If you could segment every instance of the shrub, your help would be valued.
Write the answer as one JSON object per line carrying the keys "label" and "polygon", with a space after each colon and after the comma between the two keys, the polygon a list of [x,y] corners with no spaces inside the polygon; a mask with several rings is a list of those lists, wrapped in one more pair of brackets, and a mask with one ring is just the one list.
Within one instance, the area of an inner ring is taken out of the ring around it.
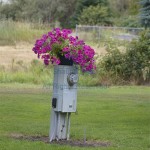
{"label": "shrub", "polygon": [[111,24],[109,10],[107,7],[99,5],[95,6],[91,6],[82,10],[84,11],[82,12],[80,17],[79,18],[79,22],[80,24],[89,25],[109,25]]}
{"label": "shrub", "polygon": [[118,48],[113,45],[109,46],[108,53],[107,55],[102,58],[98,65],[101,69],[102,67],[106,75],[107,73],[108,78],[111,78],[111,82],[116,84],[133,82],[135,84],[142,84],[150,82],[150,36],[150,32],[149,30],[145,30],[141,35],[138,40],[135,40],[131,42],[127,48],[126,52],[121,52]]}
{"label": "shrub", "polygon": [[107,84],[123,84],[124,71],[126,66],[125,59],[125,54],[120,51],[117,46],[109,43],[109,46],[107,48],[107,52],[108,52],[105,56],[101,58],[97,66],[99,67],[97,68],[102,68],[97,72],[100,72],[100,75],[102,79],[101,83],[102,81],[103,83],[103,80],[107,81]]}
{"label": "shrub", "polygon": [[121,26],[126,27],[131,27],[135,28],[140,27],[140,24],[137,16],[130,16],[126,17],[120,18],[120,24],[117,25]]}
{"label": "shrub", "polygon": [[138,84],[145,82],[150,81],[150,30],[145,30],[140,36],[138,41],[135,41],[131,42],[130,46],[127,50],[126,55],[126,62],[128,65],[126,69],[128,69],[128,74],[129,78],[135,80]]}

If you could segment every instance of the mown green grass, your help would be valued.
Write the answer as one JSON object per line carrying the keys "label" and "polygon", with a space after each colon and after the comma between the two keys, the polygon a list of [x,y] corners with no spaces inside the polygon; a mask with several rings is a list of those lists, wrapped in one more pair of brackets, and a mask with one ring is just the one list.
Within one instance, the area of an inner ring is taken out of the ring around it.
{"label": "mown green grass", "polygon": [[41,85],[23,84],[1,84],[0,87],[0,149],[5,150],[36,150],[61,149],[59,150],[82,149],[94,149],[117,150],[146,150],[150,149],[150,87],[105,87],[81,89],[80,87],[78,90],[78,109],[77,113],[71,115],[71,139],[84,139],[86,133],[86,140],[92,140],[107,141],[111,143],[111,146],[107,147],[91,148],[81,148],[77,147],[65,146],[54,144],[46,144],[40,141],[34,142],[23,140],[16,140],[9,137],[13,133],[17,134],[32,135],[46,135],[47,137],[49,131],[49,127],[51,103],[50,101],[52,94],[52,88],[45,88]]}

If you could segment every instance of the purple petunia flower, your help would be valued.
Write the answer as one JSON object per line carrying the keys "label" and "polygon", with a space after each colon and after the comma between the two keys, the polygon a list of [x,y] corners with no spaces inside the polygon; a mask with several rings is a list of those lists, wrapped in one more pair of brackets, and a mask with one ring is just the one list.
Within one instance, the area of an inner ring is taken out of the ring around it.
{"label": "purple petunia flower", "polygon": [[32,50],[33,50],[36,55],[37,53],[38,58],[42,58],[44,62],[45,65],[49,65],[49,63],[56,64],[60,64],[59,54],[61,54],[65,56],[65,58],[70,59],[71,59],[75,62],[74,63],[79,65],[83,71],[90,71],[94,69],[96,69],[94,58],[95,53],[93,49],[88,45],[85,45],[85,43],[83,40],[79,40],[77,36],[75,37],[68,35],[72,33],[73,32],[69,29],[65,29],[55,28],[54,29],[41,37],[41,39],[36,40],[35,44]]}

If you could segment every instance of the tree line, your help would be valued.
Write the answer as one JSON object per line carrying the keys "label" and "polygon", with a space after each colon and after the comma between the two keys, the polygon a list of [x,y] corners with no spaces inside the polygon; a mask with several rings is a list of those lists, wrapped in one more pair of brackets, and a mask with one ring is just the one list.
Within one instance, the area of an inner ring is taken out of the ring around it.
{"label": "tree line", "polygon": [[150,1],[148,0],[92,0],[38,0],[8,0],[6,4],[1,0],[0,3],[0,19],[11,19],[15,21],[26,21],[35,22],[50,23],[59,22],[62,27],[74,28],[76,24],[93,25],[121,26],[138,27],[142,24],[148,27],[150,26]]}

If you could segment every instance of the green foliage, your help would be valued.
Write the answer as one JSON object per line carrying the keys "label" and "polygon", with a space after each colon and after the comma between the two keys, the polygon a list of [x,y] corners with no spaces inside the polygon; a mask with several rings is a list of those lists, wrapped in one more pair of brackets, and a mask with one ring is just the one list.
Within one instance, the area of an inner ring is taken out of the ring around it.
{"label": "green foliage", "polygon": [[107,0],[78,0],[76,6],[76,15],[78,16],[82,13],[83,9],[87,8],[91,6],[97,6],[98,5],[105,6],[109,3],[108,2]]}
{"label": "green foliage", "polygon": [[117,18],[113,20],[113,23],[118,26],[125,27],[135,27],[133,28],[142,27],[140,25],[139,18],[136,16],[124,16],[126,17]]}
{"label": "green foliage", "polygon": [[77,0],[77,2],[75,8],[75,12],[72,17],[73,17],[74,23],[74,28],[76,24],[79,24],[79,20],[82,13],[84,9],[88,8],[88,7],[100,5],[103,6],[108,6],[108,1],[106,0]]}
{"label": "green foliage", "polygon": [[[26,21],[33,22],[48,23],[55,24],[52,26],[57,26],[61,25],[61,27],[66,28],[74,28],[76,24],[79,24],[80,17],[84,10],[87,9],[92,6],[95,7],[98,5],[103,6],[101,7],[106,7],[113,18],[110,19],[112,20],[114,25],[118,25],[117,24],[115,20],[119,17],[122,23],[122,17],[125,18],[129,18],[129,16],[137,17],[139,9],[140,6],[138,2],[140,0],[64,0],[56,0],[58,1],[50,0],[9,0],[9,3],[0,3],[0,19],[11,19],[15,21]],[[106,20],[101,24],[110,24],[110,20],[109,20],[106,15]],[[132,24],[129,22],[134,20],[132,19],[128,19],[130,20],[126,20],[127,24]],[[98,21],[94,21],[95,23],[100,22]],[[107,19],[107,23],[105,22]],[[128,26],[132,26],[134,25],[130,25]]]}
{"label": "green foliage", "polygon": [[123,76],[124,72],[124,68],[126,65],[126,63],[124,59],[124,54],[121,53],[119,49],[115,46],[114,45],[110,45],[108,49],[107,48],[108,53],[102,58],[98,64],[98,68],[101,68],[100,73],[100,77],[101,75],[104,79],[102,80],[106,80],[108,83],[109,84],[128,84],[124,81]]}
{"label": "green foliage", "polygon": [[135,16],[133,15],[135,15],[136,17],[139,12],[140,7],[139,0],[130,0],[129,3],[129,15]]}
{"label": "green foliage", "polygon": [[65,0],[59,0],[61,1],[57,4],[57,8],[56,12],[57,10],[56,18],[60,23],[61,27],[66,28],[73,28],[74,26],[74,20],[72,16],[73,16],[75,9],[75,5],[76,7],[77,0],[73,0],[69,1],[71,0],[67,0],[63,1]]}
{"label": "green foliage", "polygon": [[79,22],[80,24],[89,25],[107,25],[111,24],[109,17],[109,12],[108,8],[100,5],[96,5],[98,6],[91,6],[82,10],[84,11],[82,12],[80,17],[79,18]]}
{"label": "green foliage", "polygon": [[112,13],[113,19],[112,17],[113,23],[114,25],[119,26],[138,27],[140,26],[140,24],[138,20],[138,15],[140,6],[138,1],[140,0],[109,0],[109,6],[110,10]]}
{"label": "green foliage", "polygon": [[[40,22],[38,21],[44,22],[49,20],[50,19],[49,17],[50,13],[49,13],[51,1],[47,0],[39,1],[41,0],[10,0],[10,3],[6,4],[3,4],[3,6],[1,10],[0,11],[2,14],[6,15],[7,20],[8,19],[12,18],[14,20],[23,20],[36,21]],[[13,14],[13,17],[9,16],[9,11],[12,16]]]}
{"label": "green foliage", "polygon": [[145,30],[140,36],[138,41],[133,41],[130,46],[127,50],[126,55],[126,63],[127,61],[129,65],[126,68],[126,69],[128,72],[127,76],[125,77],[128,77],[132,78],[138,82],[144,82],[145,79],[147,83],[148,82],[150,81],[150,30]]}
{"label": "green foliage", "polygon": [[124,16],[127,12],[128,14],[129,6],[131,6],[131,2],[130,4],[129,0],[109,0],[109,6],[115,18],[116,17],[121,17]]}
{"label": "green foliage", "polygon": [[128,82],[132,82],[135,84],[141,84],[150,82],[150,40],[149,36],[150,32],[149,30],[147,30],[143,32],[137,41],[135,41],[131,42],[125,53],[120,52],[118,48],[111,45],[109,48],[108,54],[105,56],[99,64],[100,66],[98,67],[102,67],[106,73],[107,74],[108,73],[112,78],[114,83],[116,83],[120,81],[125,83]]}
{"label": "green foliage", "polygon": [[76,0],[65,0],[65,3],[64,0],[56,0],[58,1],[50,0],[11,0],[10,3],[1,5],[0,8],[0,19],[3,18],[10,19],[17,21],[23,20],[32,22],[36,22],[45,23],[45,22],[54,23],[57,21],[59,21],[60,22],[62,27],[66,26],[70,26],[70,17],[74,12],[75,8]]}
{"label": "green foliage", "polygon": [[142,5],[140,17],[142,26],[144,26],[146,28],[150,28],[150,1],[148,0],[141,0],[140,4]]}

